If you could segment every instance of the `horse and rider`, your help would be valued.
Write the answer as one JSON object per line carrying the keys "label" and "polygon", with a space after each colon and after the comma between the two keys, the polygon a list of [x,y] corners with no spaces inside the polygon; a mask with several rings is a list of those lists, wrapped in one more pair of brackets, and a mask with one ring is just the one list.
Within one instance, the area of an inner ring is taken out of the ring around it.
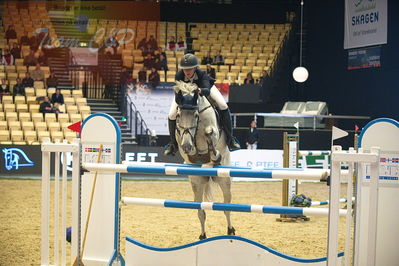
{"label": "horse and rider", "polygon": [[[197,85],[199,89],[199,94],[208,98],[215,106],[219,114],[221,125],[226,135],[226,141],[230,151],[240,149],[240,145],[233,136],[232,122],[229,108],[224,98],[214,84],[214,80],[207,75],[206,71],[200,69],[198,58],[193,54],[188,53],[181,57],[179,64],[180,69],[176,74],[175,80],[188,83],[192,83]],[[168,115],[168,122],[170,137],[170,143],[166,146],[165,155],[173,155],[177,152],[178,148],[175,135],[176,127],[176,118],[178,107],[177,101],[173,101]]]}

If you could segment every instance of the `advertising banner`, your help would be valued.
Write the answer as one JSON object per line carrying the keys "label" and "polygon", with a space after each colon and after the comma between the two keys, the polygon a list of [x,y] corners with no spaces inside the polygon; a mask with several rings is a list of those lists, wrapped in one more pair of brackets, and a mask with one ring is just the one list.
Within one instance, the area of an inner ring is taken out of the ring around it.
{"label": "advertising banner", "polygon": [[357,49],[349,50],[348,53],[348,70],[360,69],[364,68],[379,67],[381,66],[380,57],[381,59],[381,48],[379,45],[378,47],[374,47]]}
{"label": "advertising banner", "polygon": [[387,17],[388,15],[387,0],[345,0],[344,45],[344,49],[368,46],[387,43]]}

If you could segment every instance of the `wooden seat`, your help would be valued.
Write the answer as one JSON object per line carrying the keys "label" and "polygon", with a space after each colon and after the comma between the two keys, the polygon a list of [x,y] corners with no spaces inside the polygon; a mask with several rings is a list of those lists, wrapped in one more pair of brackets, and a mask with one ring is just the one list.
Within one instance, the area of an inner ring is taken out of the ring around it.
{"label": "wooden seat", "polygon": [[48,124],[47,122],[48,129],[50,132],[55,131],[60,131],[60,126],[59,122],[49,122]]}
{"label": "wooden seat", "polygon": [[5,117],[8,122],[13,121],[17,121],[18,119],[18,117],[16,112],[7,112],[5,115]]}
{"label": "wooden seat", "polygon": [[69,115],[66,113],[62,113],[58,114],[58,122],[61,124],[68,122],[69,122]]}
{"label": "wooden seat", "polygon": [[47,123],[45,122],[34,122],[35,129],[37,132],[42,131],[47,131]]}
{"label": "wooden seat", "polygon": [[84,115],[85,114],[91,114],[91,110],[90,106],[84,105],[86,106],[81,105],[83,106],[79,106],[78,105],[80,114]]}
{"label": "wooden seat", "polygon": [[36,131],[28,130],[24,130],[24,137],[25,141],[29,144],[33,144],[31,143],[37,141],[37,133]]}
{"label": "wooden seat", "polygon": [[62,131],[52,131],[50,132],[51,138],[51,139],[53,142],[57,142],[55,141],[58,140],[61,142],[64,138],[63,133]]}
{"label": "wooden seat", "polygon": [[76,98],[76,105],[79,106],[83,105],[87,105],[87,99],[85,98]]}
{"label": "wooden seat", "polygon": [[77,114],[78,112],[78,107],[75,105],[67,105],[66,108],[68,114]]}
{"label": "wooden seat", "polygon": [[75,99],[72,97],[64,97],[64,104],[67,105],[74,105],[75,103]]}
{"label": "wooden seat", "polygon": [[23,121],[22,120],[21,125],[24,131],[26,130],[29,131],[34,130],[34,123],[31,121]]}
{"label": "wooden seat", "polygon": [[35,96],[35,92],[34,88],[28,88],[30,87],[26,88],[25,89],[25,95],[26,97],[31,96]]}
{"label": "wooden seat", "polygon": [[16,111],[19,113],[24,113],[28,112],[28,105],[26,104],[17,104],[16,107]]}
{"label": "wooden seat", "polygon": [[0,121],[0,130],[4,130],[8,129],[8,125],[7,121]]}
{"label": "wooden seat", "polygon": [[9,123],[8,121],[8,126],[9,130],[21,130],[21,126],[20,121],[10,121]]}
{"label": "wooden seat", "polygon": [[10,134],[9,130],[0,130],[0,141],[10,141]]}
{"label": "wooden seat", "polygon": [[14,101],[15,104],[24,104],[26,103],[25,96],[15,96]]}
{"label": "wooden seat", "polygon": [[21,130],[11,130],[11,140],[14,142],[19,141],[23,141],[24,137],[23,139],[23,131]]}
{"label": "wooden seat", "polygon": [[70,118],[70,122],[73,123],[74,123],[78,122],[82,120],[81,114],[80,114],[74,113],[76,114],[69,114]]}
{"label": "wooden seat", "polygon": [[76,137],[76,132],[68,131],[70,132],[64,132],[64,136],[66,140],[67,139],[69,143],[73,143],[72,142]]}
{"label": "wooden seat", "polygon": [[51,122],[55,122],[57,121],[56,114],[54,113],[45,113],[45,122],[49,123]]}
{"label": "wooden seat", "polygon": [[5,113],[11,112],[15,112],[15,104],[11,103],[6,103],[3,105],[3,109]]}
{"label": "wooden seat", "polygon": [[11,104],[15,103],[13,101],[13,97],[9,95],[4,95],[2,98],[3,105],[6,104]]}
{"label": "wooden seat", "polygon": [[39,131],[37,134],[38,140],[41,142],[43,142],[43,139],[46,138],[50,138],[50,132],[46,131]]}

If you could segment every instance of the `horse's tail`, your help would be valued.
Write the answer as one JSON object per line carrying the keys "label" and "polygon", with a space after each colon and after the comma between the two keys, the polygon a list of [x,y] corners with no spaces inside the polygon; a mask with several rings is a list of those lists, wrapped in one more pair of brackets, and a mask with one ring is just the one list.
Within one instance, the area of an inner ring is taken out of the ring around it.
{"label": "horse's tail", "polygon": [[213,202],[214,199],[213,192],[214,189],[213,188],[215,185],[215,183],[211,177],[207,183],[206,183],[204,191],[204,201],[209,202]]}

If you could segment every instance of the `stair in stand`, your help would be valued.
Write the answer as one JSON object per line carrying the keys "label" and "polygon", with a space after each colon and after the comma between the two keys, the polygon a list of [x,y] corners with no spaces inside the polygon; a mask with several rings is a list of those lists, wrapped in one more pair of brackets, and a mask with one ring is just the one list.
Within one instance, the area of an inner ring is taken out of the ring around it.
{"label": "stair in stand", "polygon": [[122,121],[122,113],[120,112],[116,103],[110,99],[87,99],[88,105],[89,105],[91,109],[91,113],[105,113],[113,117],[121,126],[122,139],[122,143],[128,143],[137,144],[135,137],[133,136],[132,135],[130,131],[126,122],[127,121]]}

